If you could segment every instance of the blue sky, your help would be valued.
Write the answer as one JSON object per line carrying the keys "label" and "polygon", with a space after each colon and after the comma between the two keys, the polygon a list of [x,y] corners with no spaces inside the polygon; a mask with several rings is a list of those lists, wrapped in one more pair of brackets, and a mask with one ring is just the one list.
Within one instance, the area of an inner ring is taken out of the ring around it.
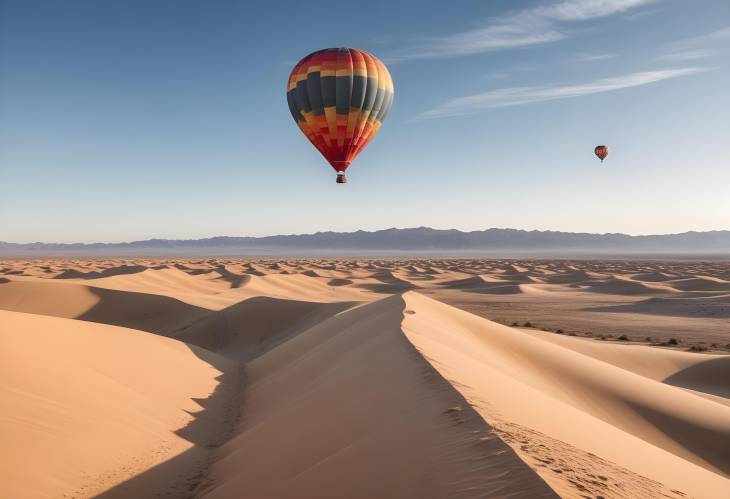
{"label": "blue sky", "polygon": [[[162,1],[0,0],[0,240],[19,242],[119,241],[149,238],[194,238],[218,235],[255,235],[420,226],[474,230],[492,227],[643,234],[730,228],[730,91],[730,4],[725,0],[647,0],[463,1],[429,5],[419,1],[322,2]],[[292,66],[303,56],[322,47],[358,47],[379,56],[389,67],[395,83],[394,105],[378,135],[348,170],[349,184],[335,185],[334,172],[300,133],[286,108],[285,85]],[[610,145],[609,159],[602,166],[591,152],[599,142]]]}

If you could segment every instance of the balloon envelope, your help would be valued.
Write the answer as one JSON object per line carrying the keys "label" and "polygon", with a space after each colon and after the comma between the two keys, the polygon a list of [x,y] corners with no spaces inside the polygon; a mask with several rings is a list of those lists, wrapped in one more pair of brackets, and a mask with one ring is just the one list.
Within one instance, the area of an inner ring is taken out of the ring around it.
{"label": "balloon envelope", "polygon": [[339,174],[344,173],[351,163],[376,134],[391,107],[393,99],[393,83],[389,72],[380,60],[364,51],[348,48],[329,48],[306,55],[293,69],[288,81],[287,98],[290,111],[299,128]]}
{"label": "balloon envelope", "polygon": [[599,145],[595,147],[594,152],[597,157],[603,162],[603,160],[607,157],[608,153],[608,147],[605,145]]}

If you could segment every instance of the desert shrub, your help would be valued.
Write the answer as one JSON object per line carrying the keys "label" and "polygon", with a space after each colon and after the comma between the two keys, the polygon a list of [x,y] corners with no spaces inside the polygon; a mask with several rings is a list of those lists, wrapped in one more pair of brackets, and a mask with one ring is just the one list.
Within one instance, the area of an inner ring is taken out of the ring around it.
{"label": "desert shrub", "polygon": [[564,334],[564,331],[561,329],[557,329],[555,332],[558,334]]}
{"label": "desert shrub", "polygon": [[624,334],[624,335],[619,336],[617,339],[620,341],[629,341],[629,340],[628,336]]}
{"label": "desert shrub", "polygon": [[519,325],[519,323],[517,322],[512,322],[511,326],[514,327],[518,327]]}
{"label": "desert shrub", "polygon": [[708,349],[704,346],[700,345],[693,345],[689,348],[686,350],[694,352],[700,352],[705,351]]}
{"label": "desert shrub", "polygon": [[571,336],[576,336],[576,333],[574,332],[569,332],[568,335]]}
{"label": "desert shrub", "polygon": [[647,337],[646,336],[645,341],[650,343],[654,341],[653,340],[651,337]]}
{"label": "desert shrub", "polygon": [[524,323],[524,327],[531,328],[535,327],[534,326],[531,322],[527,321]]}

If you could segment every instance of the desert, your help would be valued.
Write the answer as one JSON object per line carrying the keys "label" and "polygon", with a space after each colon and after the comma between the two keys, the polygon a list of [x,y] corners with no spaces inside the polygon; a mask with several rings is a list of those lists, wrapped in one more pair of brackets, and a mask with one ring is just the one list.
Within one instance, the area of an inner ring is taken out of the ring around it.
{"label": "desert", "polygon": [[199,498],[270,497],[677,497],[720,498],[730,494],[730,268],[725,261],[532,260],[478,259],[250,259],[235,258],[58,259],[0,261],[0,333],[2,337],[2,481],[4,497]]}
{"label": "desert", "polygon": [[223,0],[0,1],[0,499],[730,499],[730,119],[730,2],[726,0],[468,0],[464,1],[374,0],[368,2]]}

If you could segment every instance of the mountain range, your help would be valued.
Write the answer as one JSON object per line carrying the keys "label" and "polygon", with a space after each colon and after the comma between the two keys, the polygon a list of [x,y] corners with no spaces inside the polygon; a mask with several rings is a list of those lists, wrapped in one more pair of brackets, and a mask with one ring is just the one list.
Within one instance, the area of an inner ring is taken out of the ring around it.
{"label": "mountain range", "polygon": [[394,228],[376,231],[334,232],[319,232],[312,234],[280,235],[261,237],[236,237],[222,236],[200,239],[152,239],[119,243],[20,243],[0,242],[0,256],[13,257],[50,256],[169,256],[198,255],[221,256],[277,256],[396,255],[534,256],[617,255],[698,255],[730,256],[730,230],[635,236],[618,233],[600,234],[492,228],[488,230],[465,232],[454,229],[441,230],[425,227],[400,229]]}

